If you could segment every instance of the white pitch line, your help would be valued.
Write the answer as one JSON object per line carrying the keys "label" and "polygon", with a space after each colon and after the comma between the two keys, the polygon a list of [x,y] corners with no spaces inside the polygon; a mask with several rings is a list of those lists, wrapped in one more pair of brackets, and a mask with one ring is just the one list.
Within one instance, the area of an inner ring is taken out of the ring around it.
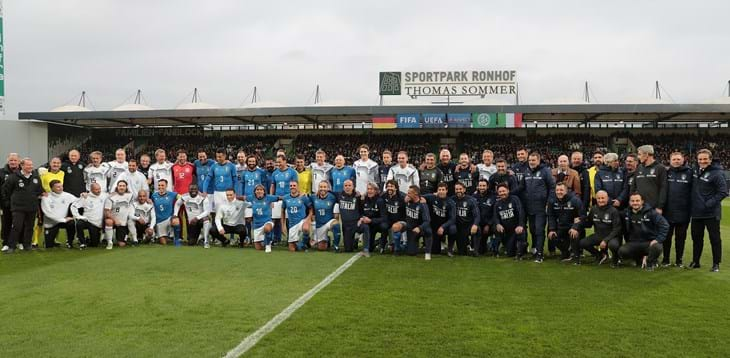
{"label": "white pitch line", "polygon": [[319,283],[296,300],[286,308],[261,327],[238,344],[235,348],[228,352],[225,356],[227,358],[239,357],[255,345],[266,335],[272,331],[280,324],[290,317],[294,312],[302,306],[317,293],[328,285],[341,274],[351,266],[362,256],[356,254],[325,278]]}

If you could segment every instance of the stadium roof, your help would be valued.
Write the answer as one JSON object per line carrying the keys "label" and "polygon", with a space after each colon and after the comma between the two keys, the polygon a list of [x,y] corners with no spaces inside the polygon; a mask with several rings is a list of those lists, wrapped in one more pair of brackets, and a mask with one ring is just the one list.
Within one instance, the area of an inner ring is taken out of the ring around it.
{"label": "stadium roof", "polygon": [[220,108],[131,110],[44,112],[19,112],[19,119],[94,128],[145,127],[172,126],[207,126],[299,124],[324,125],[355,123],[370,123],[373,116],[394,115],[400,113],[523,113],[523,122],[564,123],[612,122],[691,123],[702,123],[715,122],[730,123],[730,103],[680,104],[653,103],[655,104],[555,104],[533,105],[443,105],[329,106]]}

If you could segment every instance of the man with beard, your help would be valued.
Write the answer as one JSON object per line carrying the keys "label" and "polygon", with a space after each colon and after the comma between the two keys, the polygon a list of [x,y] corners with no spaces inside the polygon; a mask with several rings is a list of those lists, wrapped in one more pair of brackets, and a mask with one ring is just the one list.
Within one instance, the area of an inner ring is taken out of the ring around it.
{"label": "man with beard", "polygon": [[[473,197],[476,201],[478,205],[480,214],[480,230],[481,232],[479,245],[474,246],[479,248],[476,252],[480,255],[486,253],[488,249],[496,256],[498,256],[499,248],[499,241],[493,239],[493,230],[492,226],[494,211],[495,197],[489,191],[489,185],[487,179],[481,178],[477,186],[477,191]],[[490,237],[493,240],[489,241]]]}
{"label": "man with beard", "polygon": [[436,167],[435,159],[435,155],[432,153],[428,153],[425,157],[425,164],[419,172],[420,184],[421,191],[422,195],[431,194],[436,193],[437,185],[443,181],[443,175],[441,170]]}
{"label": "man with beard", "polygon": [[497,170],[494,174],[490,176],[489,181],[489,194],[496,195],[496,189],[501,183],[507,186],[511,195],[518,195],[520,190],[519,183],[517,179],[508,169],[506,160],[500,158],[496,162],[496,166]]}
{"label": "man with beard", "polygon": [[655,160],[654,155],[654,148],[650,145],[644,145],[637,149],[639,159],[641,163],[637,170],[635,179],[631,188],[632,193],[636,192],[640,193],[645,202],[657,210],[658,214],[663,214],[667,199],[667,172],[665,167]]}
{"label": "man with beard", "polygon": [[242,198],[245,194],[244,195],[245,182],[243,179],[243,174],[248,168],[246,161],[247,157],[245,152],[241,150],[236,155],[236,161],[235,165],[236,169],[236,175],[237,181],[236,186],[233,190],[238,198]]}
{"label": "man with beard", "polygon": [[[577,172],[579,177],[581,190],[580,195],[581,200],[583,203],[584,210],[588,210],[590,206],[590,181],[589,177],[588,172],[584,165],[584,161],[583,152],[576,151],[571,154],[571,168]],[[585,234],[582,229],[581,235],[584,236]]]}
{"label": "man with beard", "polygon": [[[386,189],[382,196],[386,210],[386,223],[389,230],[389,235],[392,241],[394,253],[398,253],[402,250],[401,239],[401,233],[398,231],[393,231],[392,228],[394,224],[405,220],[405,205],[404,196],[398,187],[398,183],[394,180],[391,179],[386,182],[385,187]],[[381,237],[381,244],[385,244],[384,243]],[[381,251],[383,246],[385,245],[381,245]]]}
{"label": "man with beard", "polygon": [[475,166],[471,165],[469,155],[465,153],[461,153],[459,156],[459,165],[457,166],[455,175],[456,177],[456,181],[463,184],[467,195],[471,195],[476,191],[476,187],[479,179],[479,172],[477,171]]}
{"label": "man with beard", "polygon": [[482,179],[488,180],[497,170],[496,166],[493,163],[494,155],[492,151],[486,148],[482,153],[482,163],[477,164],[477,169],[479,174],[479,178]]}
{"label": "man with beard", "polygon": [[479,231],[480,216],[478,204],[474,198],[467,194],[467,187],[460,181],[455,184],[455,190],[456,194],[453,198],[456,215],[456,232],[454,236],[454,240],[449,239],[449,257],[453,252],[453,244],[456,243],[458,254],[462,256],[467,255],[468,251],[468,245],[472,245],[473,255],[477,256],[480,249],[479,245],[480,241],[477,235]]}
{"label": "man with beard", "polygon": [[589,201],[589,205],[592,205],[594,200],[596,190],[595,189],[595,177],[600,168],[603,164],[603,153],[597,150],[593,155],[593,166],[588,169],[588,175],[590,186],[590,191],[588,191]]}
{"label": "man with beard", "polygon": [[504,184],[500,184],[497,189],[497,193],[498,199],[494,207],[495,216],[494,214],[493,224],[496,234],[499,239],[506,248],[507,257],[515,257],[515,260],[521,260],[524,251],[527,244],[524,236],[525,212],[518,197],[514,195],[510,195],[510,189]]}
{"label": "man with beard", "polygon": [[516,151],[517,162],[513,163],[511,169],[516,177],[518,182],[521,182],[523,178],[525,173],[529,172],[528,156],[528,152],[526,148],[522,147]]}
{"label": "man with beard", "polygon": [[282,200],[282,210],[281,227],[286,229],[288,246],[289,251],[304,250],[309,242],[309,236],[312,214],[311,209],[312,205],[309,197],[300,193],[298,181],[291,181],[289,185],[290,191]]}
{"label": "man with beard", "polygon": [[172,165],[171,169],[174,180],[174,185],[173,187],[174,191],[181,195],[187,193],[191,184],[195,183],[195,169],[194,165],[188,162],[187,151],[183,149],[177,150],[177,161]]}
{"label": "man with beard", "polygon": [[194,162],[195,171],[198,187],[202,190],[201,194],[205,195],[210,194],[206,191],[209,187],[209,182],[210,178],[209,174],[213,161],[208,159],[207,153],[204,149],[200,148],[197,152],[197,158]]}
{"label": "man with beard", "polygon": [[138,162],[134,159],[130,159],[128,163],[128,171],[119,175],[119,180],[123,180],[128,183],[128,187],[129,191],[133,194],[133,198],[137,198],[138,191],[148,191],[147,178],[143,174],[138,171]]}
{"label": "man with beard", "polygon": [[431,218],[431,229],[435,240],[432,245],[431,254],[440,254],[442,250],[442,246],[447,236],[450,238],[456,234],[456,210],[455,205],[452,199],[448,197],[448,184],[442,182],[437,185],[437,190],[436,194],[427,194],[422,197],[429,209],[429,213]]}
{"label": "man with beard", "polygon": [[97,183],[101,186],[102,192],[108,192],[107,177],[107,172],[109,171],[109,167],[106,163],[102,163],[102,153],[98,151],[95,151],[90,154],[90,158],[91,162],[84,170],[84,174],[86,186],[86,192],[90,191],[90,184]]}
{"label": "man with beard", "polygon": [[202,233],[204,241],[204,247],[209,249],[209,241],[208,237],[211,227],[211,223],[209,219],[210,213],[210,206],[207,197],[199,195],[199,187],[195,184],[190,184],[186,193],[181,195],[179,200],[176,201],[174,211],[178,217],[183,217],[181,212],[184,207],[185,217],[187,220],[187,242],[189,246],[193,246],[198,243],[199,237]]}
{"label": "man with beard", "polygon": [[392,227],[392,232],[405,232],[407,235],[407,246],[406,251],[409,256],[417,256],[420,238],[424,238],[425,256],[425,260],[431,260],[432,233],[431,231],[429,211],[427,206],[420,199],[420,190],[418,186],[413,185],[409,187],[407,194],[408,202],[405,208],[405,220],[394,223]]}
{"label": "man with beard", "polygon": [[690,222],[692,197],[693,173],[691,169],[685,165],[684,155],[679,152],[673,152],[670,157],[670,167],[667,172],[668,190],[666,209],[664,215],[669,223],[669,230],[667,238],[663,245],[663,253],[662,266],[669,267],[672,243],[672,237],[675,236],[675,265],[678,267],[683,267],[683,256],[688,227]]}
{"label": "man with beard", "polygon": [[529,168],[528,172],[524,173],[521,186],[526,200],[526,210],[532,242],[532,246],[535,263],[542,263],[544,258],[543,254],[545,237],[546,213],[547,199],[555,195],[555,184],[550,170],[542,163],[540,154],[536,152],[532,152],[529,156],[528,162]]}

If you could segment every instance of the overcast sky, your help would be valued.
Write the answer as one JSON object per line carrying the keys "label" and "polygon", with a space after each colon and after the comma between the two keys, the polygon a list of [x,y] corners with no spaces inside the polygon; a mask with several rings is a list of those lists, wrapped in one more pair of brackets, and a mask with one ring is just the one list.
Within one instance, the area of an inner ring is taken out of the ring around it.
{"label": "overcast sky", "polygon": [[291,105],[312,104],[315,85],[320,84],[322,100],[371,105],[377,104],[378,71],[517,69],[522,103],[537,103],[559,99],[581,99],[584,81],[589,81],[595,100],[605,103],[652,97],[655,80],[659,80],[667,96],[680,103],[699,102],[723,96],[730,76],[730,1],[393,1],[267,1],[4,0],[6,119],[15,119],[18,111],[45,111],[74,101],[85,89],[95,110],[110,109],[121,104],[139,88],[150,106],[169,109],[188,101],[193,88],[198,87],[203,101],[223,107],[238,107],[257,85],[260,99]]}

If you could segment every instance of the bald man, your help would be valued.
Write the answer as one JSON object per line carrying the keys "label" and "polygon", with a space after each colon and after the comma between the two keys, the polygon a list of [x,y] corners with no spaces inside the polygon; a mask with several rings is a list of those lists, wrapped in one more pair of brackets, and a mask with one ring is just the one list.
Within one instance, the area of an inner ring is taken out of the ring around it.
{"label": "bald man", "polygon": [[[9,250],[8,242],[12,225],[12,214],[10,206],[10,198],[5,198],[0,192],[0,209],[2,209],[1,236],[3,244],[2,251],[5,252]],[[18,172],[20,159],[17,153],[10,153],[7,158],[7,164],[2,168],[0,168],[0,189],[10,176]]]}

